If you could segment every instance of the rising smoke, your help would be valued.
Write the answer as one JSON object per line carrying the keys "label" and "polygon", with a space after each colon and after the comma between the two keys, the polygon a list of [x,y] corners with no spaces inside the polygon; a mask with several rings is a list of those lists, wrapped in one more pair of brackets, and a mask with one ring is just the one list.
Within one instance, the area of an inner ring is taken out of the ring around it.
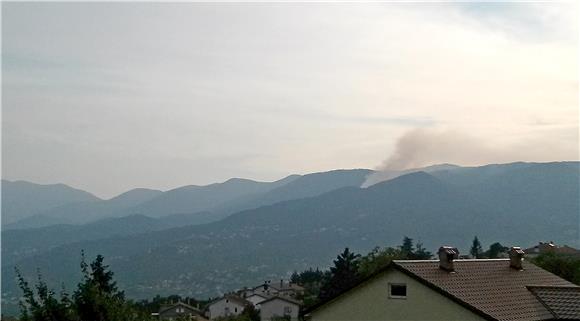
{"label": "rising smoke", "polygon": [[[465,166],[474,166],[495,163],[504,163],[520,161],[578,160],[578,147],[573,150],[563,148],[558,142],[553,142],[540,138],[509,144],[500,144],[456,130],[426,129],[415,129],[406,133],[398,139],[393,153],[380,165],[376,168],[377,172],[369,175],[361,187],[367,187],[386,180],[433,165],[442,164],[453,164]],[[430,170],[440,168],[436,167]]]}

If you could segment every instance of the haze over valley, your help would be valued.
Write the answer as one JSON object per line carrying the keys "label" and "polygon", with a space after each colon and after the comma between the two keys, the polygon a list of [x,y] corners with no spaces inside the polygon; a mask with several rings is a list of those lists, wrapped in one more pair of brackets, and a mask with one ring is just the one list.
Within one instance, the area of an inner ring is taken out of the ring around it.
{"label": "haze over valley", "polygon": [[[104,254],[116,272],[120,283],[131,297],[143,298],[161,294],[179,294],[199,297],[214,296],[247,284],[259,283],[265,277],[288,276],[292,271],[315,267],[323,268],[340,249],[347,246],[364,253],[376,246],[393,246],[405,236],[416,238],[431,252],[442,244],[452,244],[466,250],[465,241],[476,235],[482,240],[529,246],[542,239],[578,247],[579,180],[579,162],[521,163],[466,167],[446,164],[417,169],[367,187],[360,187],[377,172],[365,169],[342,170],[291,176],[267,183],[236,178],[206,186],[185,186],[165,192],[137,189],[108,200],[100,200],[88,193],[61,185],[43,186],[21,182],[3,182],[3,205],[21,209],[27,204],[26,217],[5,226],[2,234],[3,296],[15,301],[14,265],[31,277],[39,267],[48,280],[62,280],[69,285],[78,279],[77,265],[82,250],[89,256]],[[25,196],[33,196],[44,203],[27,202]]]}

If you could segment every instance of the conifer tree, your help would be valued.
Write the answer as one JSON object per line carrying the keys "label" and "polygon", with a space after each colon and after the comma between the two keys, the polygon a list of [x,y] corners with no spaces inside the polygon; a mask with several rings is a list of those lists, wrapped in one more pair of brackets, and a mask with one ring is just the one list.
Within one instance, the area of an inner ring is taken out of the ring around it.
{"label": "conifer tree", "polygon": [[407,259],[411,259],[414,251],[413,239],[406,236],[405,236],[403,240],[403,242],[400,248],[401,248],[401,250],[403,257]]}
{"label": "conifer tree", "polygon": [[483,251],[482,248],[481,244],[476,235],[473,240],[472,245],[470,251],[471,256],[474,258],[482,258]]}
{"label": "conifer tree", "polygon": [[358,269],[360,257],[360,254],[355,254],[348,249],[350,248],[346,248],[334,261],[334,266],[330,268],[330,273],[329,278],[321,288],[320,297],[323,300],[334,296],[354,285],[358,280]]}

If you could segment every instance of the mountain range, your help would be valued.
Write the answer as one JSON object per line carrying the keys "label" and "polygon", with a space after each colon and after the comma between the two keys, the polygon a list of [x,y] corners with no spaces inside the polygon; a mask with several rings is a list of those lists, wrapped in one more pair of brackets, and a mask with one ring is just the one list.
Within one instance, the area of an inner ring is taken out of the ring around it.
{"label": "mountain range", "polygon": [[[454,245],[465,251],[475,234],[486,244],[498,241],[505,245],[529,246],[543,239],[578,247],[579,229],[580,162],[559,162],[555,163],[517,163],[473,167],[443,166],[410,173],[364,188],[360,188],[372,170],[343,170],[289,177],[271,184],[236,179],[203,188],[184,188],[177,192],[151,192],[152,198],[129,197],[132,201],[124,202],[124,208],[143,209],[121,217],[114,216],[80,225],[56,225],[33,229],[5,230],[2,234],[3,249],[2,253],[3,303],[9,304],[17,298],[18,291],[14,282],[13,267],[18,266],[26,276],[31,277],[39,267],[50,285],[58,285],[61,281],[70,286],[80,278],[78,270],[81,249],[89,258],[102,253],[115,273],[121,287],[133,298],[150,297],[156,294],[179,294],[200,297],[213,296],[232,289],[286,276],[293,271],[317,266],[326,267],[340,250],[347,246],[358,252],[367,252],[375,246],[395,246],[405,235],[419,240],[432,252],[441,244]],[[216,195],[223,192],[224,199],[208,197],[203,201],[187,203],[193,195]],[[200,224],[199,215],[211,218],[209,223]],[[165,211],[163,206],[154,204],[162,204],[173,209]]]}
{"label": "mountain range", "polygon": [[[230,214],[243,209],[253,208],[285,200],[318,195],[344,186],[360,186],[372,171],[361,169],[359,170],[341,170],[303,175],[292,175],[274,182],[261,182],[245,179],[234,178],[222,183],[217,183],[204,186],[190,185],[177,188],[165,192],[146,189],[135,189],[108,200],[102,200],[91,194],[84,192],[88,196],[83,199],[76,195],[69,196],[68,201],[63,197],[48,201],[50,195],[41,197],[36,196],[46,191],[46,186],[26,182],[28,189],[13,190],[13,182],[3,181],[3,199],[2,210],[8,218],[3,221],[3,230],[32,228],[60,224],[84,224],[94,222],[101,219],[139,214],[151,217],[165,217],[175,215],[188,215],[190,219],[197,218],[192,224],[200,224],[218,220]],[[55,192],[53,194],[59,196],[64,193]],[[26,211],[18,211],[19,208],[26,208]],[[58,188],[67,187],[59,183]],[[19,195],[30,195],[23,198]]]}

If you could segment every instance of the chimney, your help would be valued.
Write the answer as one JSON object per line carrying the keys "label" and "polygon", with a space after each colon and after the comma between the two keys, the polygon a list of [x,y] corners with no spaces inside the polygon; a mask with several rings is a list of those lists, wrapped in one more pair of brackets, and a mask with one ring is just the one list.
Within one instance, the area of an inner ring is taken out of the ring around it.
{"label": "chimney", "polygon": [[455,271],[454,270],[454,259],[457,259],[459,255],[459,250],[456,248],[448,246],[443,246],[438,249],[439,262],[439,267],[444,270],[451,272]]}
{"label": "chimney", "polygon": [[280,279],[280,286],[282,289],[283,285],[283,279]]}
{"label": "chimney", "polygon": [[511,247],[509,253],[510,263],[510,267],[517,270],[523,270],[522,263],[525,252],[519,247]]}

